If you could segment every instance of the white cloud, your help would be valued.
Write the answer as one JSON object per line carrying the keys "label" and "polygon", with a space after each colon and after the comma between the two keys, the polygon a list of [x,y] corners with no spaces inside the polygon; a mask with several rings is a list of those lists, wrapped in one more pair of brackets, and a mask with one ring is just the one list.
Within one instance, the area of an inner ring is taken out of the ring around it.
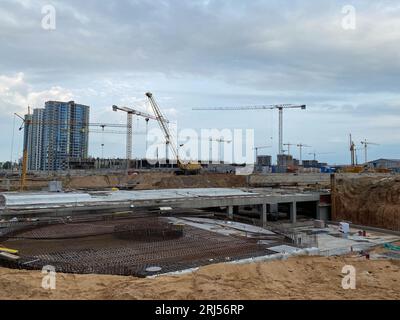
{"label": "white cloud", "polygon": [[24,73],[19,73],[10,76],[6,75],[0,75],[0,111],[3,117],[6,114],[12,114],[15,112],[26,112],[28,106],[34,108],[43,107],[45,102],[49,100],[53,100],[68,101],[72,100],[74,95],[71,91],[58,86],[52,87],[46,90],[35,91],[32,86],[26,81]]}

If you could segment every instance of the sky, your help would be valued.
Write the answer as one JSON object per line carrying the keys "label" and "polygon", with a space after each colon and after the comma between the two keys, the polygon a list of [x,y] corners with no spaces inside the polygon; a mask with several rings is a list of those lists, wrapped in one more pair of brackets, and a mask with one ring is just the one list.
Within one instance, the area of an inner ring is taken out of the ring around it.
{"label": "sky", "polygon": [[[400,95],[399,91],[400,69],[400,4],[396,1],[361,0],[357,1],[255,0],[250,1],[236,0],[107,0],[69,1],[53,0],[0,0],[0,161],[15,160],[22,156],[22,132],[18,131],[21,122],[13,113],[25,114],[28,107],[41,108],[47,100],[73,101],[91,106],[90,122],[126,123],[126,114],[111,110],[112,104],[127,106],[150,112],[144,93],[151,90],[168,119],[178,124],[179,129],[254,129],[255,146],[273,146],[258,152],[276,156],[278,149],[278,114],[276,110],[240,111],[193,111],[194,107],[224,107],[291,103],[307,105],[307,110],[285,110],[284,115],[284,143],[302,143],[311,146],[303,151],[303,158],[314,158],[309,153],[315,152],[319,160],[333,164],[350,163],[349,132],[359,148],[358,159],[364,160],[360,141],[365,139],[375,143],[368,151],[369,160],[380,158],[400,158]],[[93,131],[90,135],[90,156],[125,157],[125,135],[112,133],[102,135]],[[135,134],[133,147],[134,157],[144,156],[144,134]],[[144,132],[144,119],[134,119],[134,130]],[[298,158],[299,149],[292,145],[291,153]],[[149,128],[156,128],[158,124],[151,122]]]}

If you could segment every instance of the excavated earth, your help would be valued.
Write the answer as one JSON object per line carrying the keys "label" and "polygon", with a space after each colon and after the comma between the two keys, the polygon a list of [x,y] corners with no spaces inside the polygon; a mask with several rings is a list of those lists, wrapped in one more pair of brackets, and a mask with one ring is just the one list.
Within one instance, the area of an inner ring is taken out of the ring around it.
{"label": "excavated earth", "polygon": [[355,224],[400,231],[400,176],[380,175],[382,176],[365,176],[337,176],[335,183],[335,189],[332,196],[334,203],[333,219],[339,221],[343,220],[350,221]]}

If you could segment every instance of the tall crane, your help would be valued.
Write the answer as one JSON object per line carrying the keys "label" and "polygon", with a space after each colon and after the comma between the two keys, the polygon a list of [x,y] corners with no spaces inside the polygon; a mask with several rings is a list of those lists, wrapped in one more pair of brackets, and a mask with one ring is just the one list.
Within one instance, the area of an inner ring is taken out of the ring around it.
{"label": "tall crane", "polygon": [[357,158],[356,151],[356,146],[353,140],[352,141],[352,136],[350,133],[349,138],[350,139],[349,141],[351,157],[351,166],[354,167],[357,163],[356,156]]}
{"label": "tall crane", "polygon": [[313,160],[316,161],[317,154],[318,155],[322,155],[333,154],[333,152],[328,152],[318,153],[314,151],[315,152],[308,153],[308,155],[313,155]]}
{"label": "tall crane", "polygon": [[132,118],[133,115],[139,116],[145,118],[146,122],[146,132],[148,127],[148,123],[150,119],[154,120],[158,119],[154,116],[131,108],[125,107],[119,107],[115,105],[112,106],[113,111],[117,112],[119,110],[127,113],[127,122],[126,126],[127,130],[126,135],[126,156],[128,166],[129,164],[129,160],[133,159],[132,158],[132,141],[133,137],[132,126],[133,123]]}
{"label": "tall crane", "polygon": [[278,109],[279,111],[279,154],[283,154],[283,110],[286,109],[293,109],[298,108],[304,110],[306,109],[306,105],[281,104],[277,105],[273,105],[251,106],[228,107],[206,108],[193,108],[193,110],[208,110],[212,111],[221,110],[226,111],[249,110],[266,110]]}
{"label": "tall crane", "polygon": [[300,143],[298,144],[297,145],[298,149],[299,147],[299,163],[302,164],[302,152],[303,148],[310,147],[311,147],[311,146]]}
{"label": "tall crane", "polygon": [[289,156],[290,154],[290,148],[291,146],[295,146],[295,144],[293,144],[289,142],[285,144],[282,145],[287,146],[287,150]]}
{"label": "tall crane", "polygon": [[[213,142],[217,142],[218,143],[218,147],[220,158],[220,163],[222,160],[222,147],[224,143],[229,144],[233,141],[231,140],[227,140],[222,138],[215,138],[211,137],[211,136],[207,138],[197,137],[186,136],[187,141],[188,140],[192,139],[196,139],[200,141],[208,141],[209,143],[209,157],[210,157],[209,161],[210,163],[212,162],[213,148]],[[182,147],[187,143],[185,142],[185,143],[180,145],[180,147]]]}
{"label": "tall crane", "polygon": [[157,103],[154,98],[152,93],[148,92],[144,95],[146,95],[150,103],[155,115],[160,127],[164,134],[167,146],[167,150],[169,146],[171,147],[177,162],[178,167],[186,174],[196,174],[200,172],[201,166],[198,162],[194,163],[191,162],[187,163],[183,163],[180,159],[178,150],[168,126],[168,121],[163,115]]}
{"label": "tall crane", "polygon": [[28,105],[28,115],[26,118],[22,117],[16,113],[14,113],[16,116],[20,118],[23,122],[23,123],[19,129],[21,131],[25,126],[24,144],[23,153],[22,168],[20,182],[20,192],[24,191],[26,184],[26,180],[28,161],[28,137],[31,124],[32,126],[32,121],[30,113],[30,108]]}
{"label": "tall crane", "polygon": [[379,144],[371,142],[370,142],[365,139],[364,141],[361,141],[361,143],[364,147],[364,152],[365,164],[367,164],[368,160],[368,149],[369,145],[379,145]]}
{"label": "tall crane", "polygon": [[262,150],[264,149],[271,148],[271,146],[257,146],[259,147],[254,147],[253,150],[255,150],[255,160],[257,163],[258,154],[258,150]]}

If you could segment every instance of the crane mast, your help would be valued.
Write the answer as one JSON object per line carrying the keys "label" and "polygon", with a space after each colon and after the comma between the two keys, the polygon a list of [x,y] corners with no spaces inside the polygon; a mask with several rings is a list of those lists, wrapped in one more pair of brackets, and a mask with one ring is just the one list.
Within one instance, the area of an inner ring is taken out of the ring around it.
{"label": "crane mast", "polygon": [[127,126],[126,141],[126,153],[127,165],[129,165],[129,160],[133,159],[132,158],[132,147],[133,133],[132,126],[133,122],[132,119],[133,115],[136,115],[145,118],[146,122],[146,132],[147,130],[148,122],[150,119],[155,120],[157,120],[157,118],[151,115],[131,108],[125,107],[121,107],[114,105],[112,107],[113,111],[122,111],[127,113],[127,123],[126,128]]}
{"label": "crane mast", "polygon": [[364,152],[365,164],[369,163],[368,162],[368,149],[369,145],[379,145],[379,144],[371,142],[370,142],[365,139],[364,141],[361,141],[361,144],[364,145]]}
{"label": "crane mast", "polygon": [[353,142],[352,137],[351,133],[349,137],[350,139],[350,145],[351,161],[351,165],[353,168],[356,164],[356,147],[354,141]]}

